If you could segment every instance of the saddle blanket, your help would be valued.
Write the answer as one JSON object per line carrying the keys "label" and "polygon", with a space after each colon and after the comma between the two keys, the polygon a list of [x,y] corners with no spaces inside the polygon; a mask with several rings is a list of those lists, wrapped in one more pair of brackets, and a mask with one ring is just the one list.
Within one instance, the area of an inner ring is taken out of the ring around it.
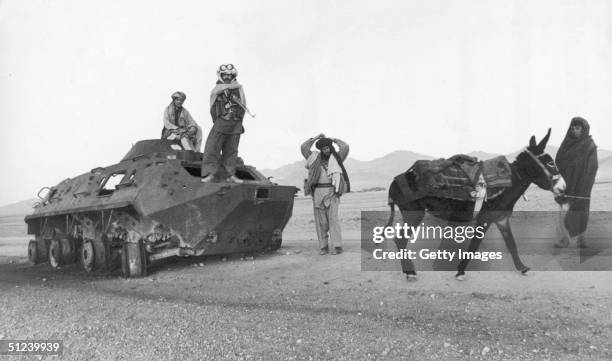
{"label": "saddle blanket", "polygon": [[414,176],[414,184],[408,184],[406,174],[400,174],[395,178],[403,194],[414,200],[427,196],[452,199],[475,201],[476,190],[486,186],[488,195],[499,194],[501,189],[511,186],[511,170],[510,165],[505,156],[500,156],[484,161],[478,161],[477,158],[461,154],[457,154],[447,159],[425,160],[416,161],[407,172],[412,172]]}

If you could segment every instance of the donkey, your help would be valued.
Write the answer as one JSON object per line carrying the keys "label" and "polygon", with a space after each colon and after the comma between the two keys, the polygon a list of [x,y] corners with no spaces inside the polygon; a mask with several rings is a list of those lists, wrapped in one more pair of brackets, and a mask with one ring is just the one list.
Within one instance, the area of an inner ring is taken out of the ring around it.
{"label": "donkey", "polygon": [[[525,150],[518,154],[515,161],[510,165],[512,185],[502,189],[501,193],[494,198],[484,202],[480,211],[476,217],[475,226],[481,228],[482,232],[474,235],[470,240],[468,251],[473,252],[477,251],[489,226],[495,223],[500,231],[513,260],[514,266],[525,276],[531,269],[524,265],[519,256],[516,243],[511,230],[509,219],[512,214],[514,205],[532,183],[543,189],[552,191],[556,195],[561,195],[565,189],[565,182],[558,169],[552,157],[544,151],[552,130],[549,129],[545,137],[537,145],[535,135],[530,138],[529,145]],[[403,222],[412,225],[418,225],[427,212],[438,218],[453,222],[466,222],[471,221],[475,201],[448,199],[429,196],[415,200],[408,199],[403,195],[399,186],[395,180],[390,185],[388,195],[391,214],[387,225],[392,225],[395,210],[394,205],[398,206],[402,214]],[[409,281],[416,280],[416,273],[413,263],[408,259],[401,259],[401,268]],[[469,259],[462,259],[459,264],[455,278],[460,281],[465,280],[465,271],[468,265]],[[410,170],[403,174],[406,178],[408,185],[416,191],[417,185],[414,172]],[[406,248],[407,238],[395,238],[395,242],[399,250]]]}

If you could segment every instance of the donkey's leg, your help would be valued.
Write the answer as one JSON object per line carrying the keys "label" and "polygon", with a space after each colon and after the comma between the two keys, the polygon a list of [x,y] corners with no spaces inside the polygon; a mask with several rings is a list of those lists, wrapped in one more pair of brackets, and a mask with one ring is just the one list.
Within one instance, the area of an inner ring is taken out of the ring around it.
{"label": "donkey's leg", "polygon": [[501,220],[495,222],[502,235],[505,242],[506,246],[512,257],[516,269],[520,271],[523,275],[527,275],[531,268],[525,266],[522,262],[518,253],[517,246],[510,226],[509,217],[506,217]]}
{"label": "donkey's leg", "polygon": [[[482,227],[482,232],[479,232],[472,237],[469,244],[468,249],[469,252],[476,252],[478,249],[484,237],[484,235],[490,226],[489,222],[484,221],[481,213],[476,222],[474,227]],[[459,262],[456,276],[455,277],[457,280],[462,281],[465,279],[465,271],[467,267],[469,262],[469,258],[464,258]]]}
{"label": "donkey's leg", "polygon": [[[425,212],[424,210],[406,210],[400,208],[401,213],[403,222],[409,225],[415,225],[420,223],[424,216]],[[416,271],[413,262],[409,259],[401,259],[400,261],[402,270],[406,275],[407,279],[410,281],[416,280]],[[407,247],[408,239],[403,237],[399,238],[395,236],[394,240],[398,250],[406,249]],[[411,230],[409,235],[412,236]]]}
{"label": "donkey's leg", "polygon": [[[458,250],[463,248],[461,243],[459,243],[452,238],[446,238],[442,236],[437,247],[438,251],[448,252],[452,252],[456,255],[458,254]],[[436,271],[452,271],[457,267],[457,263],[453,264],[453,262],[447,259],[443,258],[437,258],[432,262],[433,270]],[[459,226],[464,226],[465,222],[449,220],[446,224],[442,229],[446,229],[446,227],[450,227],[454,229]]]}

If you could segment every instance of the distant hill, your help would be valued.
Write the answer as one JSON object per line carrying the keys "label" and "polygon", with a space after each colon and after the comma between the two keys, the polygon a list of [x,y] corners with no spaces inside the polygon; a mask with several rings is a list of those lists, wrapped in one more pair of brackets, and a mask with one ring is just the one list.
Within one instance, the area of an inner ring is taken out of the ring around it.
{"label": "distant hill", "polygon": [[[393,177],[409,168],[416,160],[425,159],[433,159],[433,157],[409,151],[395,151],[382,157],[374,159],[370,161],[362,161],[351,158],[346,159],[345,166],[349,173],[352,189],[356,191],[377,187],[387,188]],[[293,185],[299,188],[303,188],[303,181],[306,176],[305,160],[301,160],[281,167],[276,169],[264,169],[260,171],[267,176],[272,176],[274,182],[287,185]]]}
{"label": "distant hill", "polygon": [[612,158],[612,151],[603,149],[598,149],[598,158],[600,161],[607,158],[608,160],[611,156]]}
{"label": "distant hill", "polygon": [[[554,160],[559,148],[556,146],[552,145],[548,145],[545,150]],[[511,162],[515,159],[518,154],[524,151],[524,148],[522,148],[506,155],[507,159]]]}
{"label": "distant hill", "polygon": [[473,151],[469,153],[467,153],[467,155],[478,158],[480,160],[484,160],[488,159],[493,158],[499,155],[499,154],[490,153],[482,151]]}
{"label": "distant hill", "polygon": [[[398,174],[406,170],[417,160],[429,160],[441,157],[436,157],[403,150],[399,150],[369,161],[361,161],[349,157],[345,163],[351,180],[352,190],[357,191],[375,188],[387,188],[394,177]],[[274,169],[267,169],[259,170],[266,176],[273,177],[272,181],[280,184],[297,186],[300,190],[303,186],[303,181],[306,176],[305,161],[300,160]],[[612,181],[612,151],[598,148],[599,169],[597,181]],[[0,216],[15,215],[24,215],[31,212],[36,199],[31,199],[0,207]],[[466,154],[485,161],[500,154],[486,152],[478,150]],[[558,146],[550,145],[545,150],[554,158],[558,150]],[[505,155],[511,163],[523,149]]]}
{"label": "distant hill", "polygon": [[603,158],[604,159],[599,158],[599,167],[597,177],[597,181],[612,181],[612,155],[608,156],[609,157]]}
{"label": "distant hill", "polygon": [[[440,158],[408,151],[395,151],[382,157],[369,161],[364,161],[348,158],[345,165],[349,173],[352,189],[358,191],[365,189],[378,187],[387,188],[389,184],[396,175],[406,170],[417,160],[423,159],[427,160]],[[274,182],[303,188],[303,181],[306,176],[305,161],[301,160],[275,169],[265,169],[261,172],[267,176],[272,176]],[[600,171],[597,179],[612,178],[612,151],[599,149],[598,154],[600,161]],[[466,154],[476,157],[480,160],[490,159],[501,154],[478,151],[473,151]],[[558,150],[558,146],[550,145],[545,150],[554,158]],[[523,149],[520,149],[505,155],[511,163]]]}
{"label": "distant hill", "polygon": [[[603,160],[612,157],[612,151],[604,149],[598,149],[597,151],[599,163],[601,164]],[[474,152],[468,153],[468,155],[472,155],[476,154],[479,159],[487,159],[500,154],[489,153],[476,151]],[[546,152],[554,158],[555,158],[558,151],[560,147],[553,145],[548,145],[546,148]],[[509,161],[513,161],[519,153],[525,149],[523,148],[510,153],[505,155]]]}
{"label": "distant hill", "polygon": [[33,205],[39,200],[37,199],[30,199],[11,204],[0,207],[0,216],[26,215],[32,212]]}
{"label": "distant hill", "polygon": [[599,159],[599,165],[601,168],[602,164],[604,166],[608,166],[612,165],[612,156],[608,156],[608,157],[601,159]]}

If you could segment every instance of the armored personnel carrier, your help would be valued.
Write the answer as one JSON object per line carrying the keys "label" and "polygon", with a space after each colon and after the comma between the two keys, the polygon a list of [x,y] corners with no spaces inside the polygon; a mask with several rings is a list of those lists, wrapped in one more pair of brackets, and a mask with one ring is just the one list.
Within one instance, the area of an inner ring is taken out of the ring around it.
{"label": "armored personnel carrier", "polygon": [[246,253],[277,249],[281,246],[283,230],[291,216],[297,187],[274,184],[253,167],[239,164],[235,175],[245,183],[227,183],[225,174],[217,174],[217,182],[201,183],[201,171],[202,153],[184,150],[180,145],[168,140],[144,140],[137,142],[119,163],[106,167],[99,167],[74,178],[69,178],[52,187],[43,189],[39,194],[41,201],[35,208],[33,214],[26,216],[28,233],[36,236],[28,244],[28,258],[33,263],[49,262],[52,267],[57,268],[76,262],[89,272],[97,269],[112,270],[120,265],[124,277],[146,276],[148,266],[155,261],[174,256],[192,256]]}

